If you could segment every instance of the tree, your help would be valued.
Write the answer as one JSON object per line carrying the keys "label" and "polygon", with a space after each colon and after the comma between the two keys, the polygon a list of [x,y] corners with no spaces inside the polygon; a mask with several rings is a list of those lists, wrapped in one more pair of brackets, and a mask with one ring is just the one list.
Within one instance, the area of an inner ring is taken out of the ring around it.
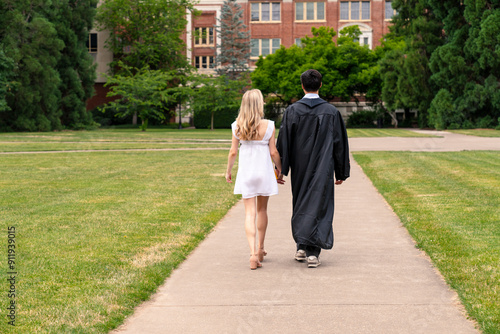
{"label": "tree", "polygon": [[167,72],[160,70],[152,70],[146,67],[136,72],[134,68],[128,66],[122,63],[117,63],[122,69],[122,74],[117,74],[113,76],[108,76],[106,86],[110,86],[110,92],[106,95],[109,97],[118,96],[119,98],[107,104],[102,110],[104,111],[108,108],[116,110],[118,116],[124,117],[133,114],[137,114],[142,121],[141,130],[146,131],[149,119],[154,118],[160,120],[165,119],[165,108],[169,105],[175,105],[179,99],[179,95],[186,96],[185,88],[170,83],[175,82],[179,83],[180,78],[186,77],[177,71],[171,71]]}
{"label": "tree", "polygon": [[62,114],[59,108],[59,103],[61,96],[59,88],[61,81],[56,67],[61,55],[61,51],[64,47],[64,43],[59,39],[53,23],[49,22],[44,12],[55,10],[43,0],[34,0],[29,2],[21,1],[1,2],[0,7],[0,38],[4,46],[6,56],[12,59],[16,65],[13,71],[13,76],[19,84],[17,90],[6,97],[7,103],[11,111],[0,113],[0,122],[12,130],[31,131],[46,131],[63,128],[60,119]]}
{"label": "tree", "polygon": [[212,131],[214,128],[214,119],[216,114],[230,108],[236,108],[238,107],[247,82],[246,80],[231,80],[227,77],[223,75],[219,76],[203,75],[198,75],[192,79],[191,85],[192,93],[191,92],[190,107],[194,113],[201,111],[209,111],[211,118],[210,127]]}
{"label": "tree", "polygon": [[355,41],[361,33],[357,26],[351,26],[342,30],[336,43],[332,40],[336,33],[333,29],[328,27],[312,28],[312,37],[303,38],[301,47],[294,45],[289,48],[282,47],[273,54],[266,56],[266,58],[260,57],[256,64],[257,68],[252,74],[252,82],[255,87],[261,89],[264,94],[274,94],[280,97],[285,104],[289,104],[303,96],[303,92],[300,85],[300,75],[308,69],[313,68],[318,70],[323,76],[323,85],[320,91],[322,97],[328,100],[339,97],[344,101],[357,100],[358,94],[363,94],[372,101],[379,101],[381,85],[377,62],[380,55],[365,46],[361,46]]}
{"label": "tree", "polygon": [[225,0],[221,9],[221,18],[218,20],[219,24],[215,29],[220,38],[221,43],[217,45],[218,52],[215,61],[218,65],[217,72],[220,75],[225,75],[231,80],[239,79],[240,73],[248,70],[248,61],[250,57],[250,35],[245,24],[243,22],[243,11],[240,5],[234,0]]}
{"label": "tree", "polygon": [[392,32],[385,36],[385,45],[389,47],[380,63],[382,79],[384,83],[382,90],[382,98],[389,110],[393,111],[400,108],[405,110],[418,109],[419,121],[420,126],[427,126],[427,116],[429,107],[437,89],[431,78],[432,73],[429,67],[429,60],[434,50],[444,43],[442,32],[442,23],[437,20],[427,0],[396,0],[391,3],[397,12],[392,21],[393,25],[389,28]]}
{"label": "tree", "polygon": [[[470,128],[472,124],[494,126],[500,114],[500,37],[500,5],[499,1],[477,0],[456,1],[452,0],[394,0],[393,5],[398,13],[393,19],[393,26],[389,38],[403,38],[406,46],[399,52],[404,55],[404,59],[399,59],[396,53],[387,53],[381,71],[385,83],[392,85],[383,89],[387,92],[397,90],[397,98],[398,106],[408,108],[418,108],[421,126],[429,125],[437,128],[458,127]],[[389,105],[396,106],[386,93],[383,99],[389,101]],[[445,97],[447,101],[437,101]],[[394,77],[400,78],[395,82]],[[426,119],[429,112],[431,117]],[[451,109],[444,112],[451,105]]]}
{"label": "tree", "polygon": [[[0,43],[0,112],[7,112],[11,110],[7,103],[6,99],[6,95],[11,92],[14,87],[15,89],[15,83],[12,82],[12,72],[14,69],[14,63],[12,59],[8,58],[3,51],[3,47]],[[0,119],[0,128],[2,127],[1,118]]]}
{"label": "tree", "polygon": [[[453,114],[441,114],[442,119],[430,125],[437,127],[445,127],[454,126],[469,127],[469,123],[484,124],[483,119],[487,118],[492,120],[488,126],[494,125],[494,121],[500,116],[500,92],[500,3],[496,1],[482,1],[475,0],[465,1],[463,5],[459,5],[451,1],[439,1],[429,0],[437,18],[443,21],[447,42],[434,51],[430,60],[430,67],[433,73],[431,78],[436,84],[450,94],[453,106]],[[438,94],[434,99],[439,99]]]}
{"label": "tree", "polygon": [[34,0],[29,2],[23,1],[1,1],[0,6],[0,35],[6,56],[14,62],[11,75],[12,79],[18,83],[16,90],[11,90],[5,98],[10,111],[0,113],[0,122],[6,129],[26,131],[40,131],[59,130],[65,127],[78,128],[89,126],[93,123],[91,114],[86,112],[85,103],[92,93],[95,75],[95,70],[85,44],[95,11],[96,0],[81,1],[73,0],[60,0],[48,1]]}
{"label": "tree", "polygon": [[50,15],[50,19],[56,29],[58,38],[64,43],[64,47],[61,51],[61,56],[56,66],[56,70],[58,71],[61,81],[59,88],[61,95],[59,106],[62,113],[61,122],[64,126],[76,129],[84,128],[93,125],[92,114],[86,110],[86,101],[92,96],[94,92],[93,88],[96,77],[96,68],[86,46],[89,37],[89,31],[91,30],[96,11],[97,0],[83,1],[73,0],[60,1],[52,15]]}
{"label": "tree", "polygon": [[174,70],[178,68],[184,68],[188,67],[188,61],[184,54],[185,44],[182,39],[182,35],[188,22],[186,18],[188,10],[195,13],[193,0],[171,0],[167,1],[147,0],[108,0],[103,2],[99,8],[96,20],[100,24],[100,29],[109,31],[110,35],[106,43],[107,47],[114,53],[114,60],[111,64],[111,68],[114,72],[119,71],[118,61],[137,71],[147,66],[152,70]]}

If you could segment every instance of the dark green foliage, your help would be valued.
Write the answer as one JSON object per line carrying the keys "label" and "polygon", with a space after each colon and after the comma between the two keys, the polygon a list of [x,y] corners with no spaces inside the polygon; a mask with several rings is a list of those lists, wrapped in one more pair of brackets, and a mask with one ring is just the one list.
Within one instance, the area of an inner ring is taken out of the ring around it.
{"label": "dark green foliage", "polygon": [[243,22],[243,11],[240,5],[234,0],[226,0],[222,6],[221,11],[221,18],[218,20],[220,25],[216,26],[216,31],[220,38],[221,44],[217,46],[219,52],[216,57],[215,63],[220,65],[216,72],[220,75],[225,75],[232,80],[239,78],[241,73],[248,70],[248,61],[250,57],[250,35],[246,26]]}
{"label": "dark green foliage", "polygon": [[134,0],[107,0],[100,5],[96,19],[101,29],[109,31],[110,35],[106,42],[107,46],[114,54],[114,60],[111,66],[111,70],[119,70],[118,63],[120,61],[127,66],[138,70],[147,66],[152,70],[173,70],[188,67],[188,60],[182,52],[185,51],[185,44],[182,40],[182,35],[188,22],[186,10],[194,11],[192,0],[173,0],[167,1],[145,0],[140,1]]}
{"label": "dark green foliage", "polygon": [[377,116],[377,112],[373,111],[367,111],[361,110],[363,111],[357,111],[350,115],[347,121],[347,125],[346,126],[350,128],[375,128],[376,126]]}
{"label": "dark green foliage", "polygon": [[[223,75],[215,77],[213,76],[200,75],[191,77],[190,107],[194,114],[194,119],[195,127],[200,128],[209,128],[213,130],[215,127],[229,128],[231,124],[236,118],[240,103],[241,98],[247,84],[247,79],[237,80],[231,80],[227,77]],[[208,125],[206,123],[206,115],[210,115]]]}
{"label": "dark green foliage", "polygon": [[[135,114],[142,120],[141,130],[146,131],[150,119],[154,119],[162,121],[166,118],[165,113],[169,114],[168,107],[174,107],[181,95],[186,96],[189,88],[178,85],[183,76],[176,71],[151,70],[148,68],[144,68],[133,74],[136,69],[127,66],[120,62],[123,75],[117,74],[112,77],[108,77],[106,85],[110,87],[110,91],[107,96],[112,97],[120,97],[116,100],[109,103],[103,107],[103,111],[110,109],[116,111],[116,116],[122,118]],[[177,82],[177,85],[172,85],[171,82]]]}
{"label": "dark green foliage", "polygon": [[[414,0],[410,1],[396,0],[392,3],[398,13],[393,20],[392,32],[386,38],[393,41],[403,40],[404,44],[393,51],[387,53],[381,63],[381,71],[384,81],[383,98],[389,108],[400,108],[419,109],[420,125],[441,128],[468,128],[482,119],[489,116],[493,122],[481,122],[495,127],[500,110],[500,1],[470,0],[461,2],[453,0]],[[446,101],[436,101],[444,97]]]}
{"label": "dark green foliage", "polygon": [[73,0],[69,0],[61,3],[52,20],[56,29],[59,39],[64,42],[65,47],[61,52],[61,57],[56,68],[58,71],[61,79],[60,90],[61,94],[60,107],[62,114],[61,121],[64,126],[76,129],[87,128],[93,125],[92,114],[86,110],[86,101],[94,94],[93,87],[96,77],[96,73],[92,58],[89,54],[85,44],[88,39],[88,34],[92,27],[92,24],[96,11],[95,7],[98,0],[89,0],[85,1]]}
{"label": "dark green foliage", "polygon": [[[10,107],[7,104],[6,97],[7,93],[12,92],[13,89],[15,89],[15,84],[11,81],[13,76],[12,72],[14,69],[14,64],[13,60],[7,57],[4,52],[2,44],[0,44],[0,112],[10,111]],[[0,119],[0,126],[2,125]]]}
{"label": "dark green foliage", "polygon": [[[232,106],[234,107],[222,108],[217,112],[217,117],[214,118],[213,128],[231,128],[231,125],[235,120],[238,114],[239,106]],[[211,111],[207,109],[193,109],[193,116],[194,126],[198,129],[211,129]]]}
{"label": "dark green foliage", "polygon": [[55,0],[51,2],[37,0],[33,1],[1,1],[0,6],[0,36],[6,56],[14,61],[12,78],[17,84],[17,89],[9,91],[5,97],[10,111],[0,112],[0,123],[2,128],[20,131],[42,131],[59,130],[65,127],[81,128],[93,125],[91,114],[85,111],[85,101],[91,96],[95,74],[91,59],[87,51],[85,44],[95,10],[96,0],[79,1],[73,0]]}

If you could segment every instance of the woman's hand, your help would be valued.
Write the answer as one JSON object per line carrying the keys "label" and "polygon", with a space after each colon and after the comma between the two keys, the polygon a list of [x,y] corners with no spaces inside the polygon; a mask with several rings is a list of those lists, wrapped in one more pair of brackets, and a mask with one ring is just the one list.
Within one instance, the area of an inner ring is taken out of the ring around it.
{"label": "woman's hand", "polygon": [[228,173],[226,170],[225,176],[226,180],[228,183],[232,183],[232,178],[230,170]]}

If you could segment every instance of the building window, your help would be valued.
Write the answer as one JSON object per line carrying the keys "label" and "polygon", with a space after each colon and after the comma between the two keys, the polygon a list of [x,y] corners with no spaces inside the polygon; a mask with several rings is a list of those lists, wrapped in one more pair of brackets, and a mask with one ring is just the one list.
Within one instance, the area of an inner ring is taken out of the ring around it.
{"label": "building window", "polygon": [[296,21],[325,21],[325,2],[295,2],[295,10],[296,18],[295,16]]}
{"label": "building window", "polygon": [[348,21],[370,20],[370,1],[340,1],[340,20]]}
{"label": "building window", "polygon": [[280,39],[251,39],[251,56],[252,58],[256,58],[260,56],[261,55],[265,57],[266,56],[275,53],[276,50],[279,49],[280,45]]}
{"label": "building window", "polygon": [[280,21],[280,3],[276,2],[271,3],[267,2],[252,2],[251,5],[251,22],[265,22]]}
{"label": "building window", "polygon": [[296,38],[295,40],[295,44],[300,47],[302,46],[302,38]]}
{"label": "building window", "polygon": [[88,49],[88,52],[91,53],[97,53],[98,51],[98,38],[97,33],[90,33],[86,44]]}
{"label": "building window", "polygon": [[214,56],[196,56],[195,59],[195,67],[198,69],[203,69],[214,68]]}
{"label": "building window", "polygon": [[194,29],[194,35],[193,33],[195,47],[196,46],[213,46],[214,44],[214,28],[210,27],[199,27]]}
{"label": "building window", "polygon": [[386,1],[385,4],[385,19],[387,20],[391,20],[394,15],[396,14],[396,9],[395,11],[392,7],[392,1]]}

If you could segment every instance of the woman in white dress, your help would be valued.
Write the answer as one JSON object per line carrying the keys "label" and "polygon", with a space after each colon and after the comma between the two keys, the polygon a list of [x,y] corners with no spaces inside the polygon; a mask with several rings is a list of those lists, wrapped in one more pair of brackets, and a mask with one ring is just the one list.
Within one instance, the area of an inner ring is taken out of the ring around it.
{"label": "woman in white dress", "polygon": [[[275,129],[273,121],[263,119],[263,113],[264,103],[262,93],[257,88],[246,92],[243,97],[238,117],[232,125],[232,145],[229,152],[227,170],[225,175],[227,182],[232,182],[231,171],[238,153],[238,147],[241,142],[237,177],[235,184],[234,193],[242,195],[245,208],[245,229],[251,252],[250,263],[250,269],[255,269],[262,266],[263,257],[267,254],[264,249],[264,240],[268,222],[267,207],[269,196],[278,194],[278,187],[273,165],[274,160],[277,175],[281,174],[281,164],[280,157],[275,145]],[[258,241],[255,235],[258,230]],[[257,217],[257,225],[255,222]]]}

